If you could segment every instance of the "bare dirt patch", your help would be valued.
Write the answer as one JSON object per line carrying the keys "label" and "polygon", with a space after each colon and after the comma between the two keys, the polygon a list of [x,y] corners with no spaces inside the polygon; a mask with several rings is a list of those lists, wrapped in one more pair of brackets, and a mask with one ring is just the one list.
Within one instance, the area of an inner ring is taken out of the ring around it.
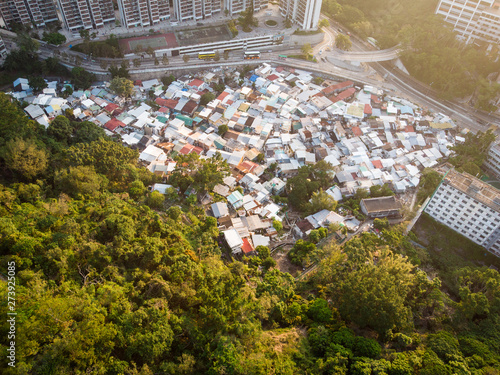
{"label": "bare dirt patch", "polygon": [[274,352],[278,352],[282,353],[285,348],[290,345],[296,346],[299,342],[301,338],[306,336],[306,330],[303,328],[284,329],[269,331],[265,332],[264,335],[275,343],[273,347]]}
{"label": "bare dirt patch", "polygon": [[290,245],[286,245],[276,251],[272,255],[273,259],[277,262],[278,269],[282,272],[287,272],[291,274],[291,275],[295,277],[301,272],[302,268],[295,265],[291,263],[287,255],[287,253],[291,250],[292,246]]}

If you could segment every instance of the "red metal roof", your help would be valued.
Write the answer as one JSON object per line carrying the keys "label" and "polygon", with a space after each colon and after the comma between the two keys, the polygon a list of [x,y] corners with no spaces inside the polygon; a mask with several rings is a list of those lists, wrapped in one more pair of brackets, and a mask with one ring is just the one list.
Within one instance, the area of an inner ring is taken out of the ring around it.
{"label": "red metal roof", "polygon": [[121,127],[125,127],[126,126],[122,121],[118,120],[115,118],[113,118],[104,125],[107,129],[111,131],[115,131],[115,129],[121,126]]}
{"label": "red metal roof", "polygon": [[165,113],[170,111],[169,110],[169,109],[165,107],[161,107],[159,110],[159,112]]}
{"label": "red metal roof", "polygon": [[407,127],[406,125],[405,132],[415,132],[414,127],[410,125],[408,125]]}
{"label": "red metal roof", "polygon": [[331,85],[323,89],[322,92],[327,96],[332,94],[345,88],[353,85],[353,82],[351,81],[345,81],[339,84]]}
{"label": "red metal roof", "polygon": [[205,82],[199,79],[195,79],[191,81],[188,85],[188,86],[195,87],[199,87]]}
{"label": "red metal roof", "polygon": [[217,99],[221,101],[228,95],[229,95],[229,93],[225,91],[221,93],[217,98]]}
{"label": "red metal roof", "polygon": [[364,114],[366,114],[371,115],[372,113],[372,108],[370,104],[365,104],[364,109]]}
{"label": "red metal roof", "polygon": [[195,111],[198,106],[198,105],[195,101],[191,100],[189,100],[184,106],[182,109],[183,112],[191,114]]}
{"label": "red metal roof", "polygon": [[374,167],[378,169],[382,169],[383,167],[382,162],[379,160],[373,160],[371,161]]}
{"label": "red metal roof", "polygon": [[253,162],[249,161],[246,160],[237,165],[237,169],[245,173],[253,172],[254,169],[258,168],[259,165]]}
{"label": "red metal roof", "polygon": [[117,104],[111,103],[107,105],[104,109],[109,113],[113,112],[115,110],[120,107]]}
{"label": "red metal roof", "polygon": [[267,80],[273,81],[279,78],[276,74],[271,74],[273,75],[269,75],[267,78]]}
{"label": "red metal roof", "polygon": [[255,250],[254,249],[250,243],[247,238],[243,238],[243,244],[241,248],[242,248],[243,253],[248,254]]}
{"label": "red metal roof", "polygon": [[336,96],[332,96],[328,98],[334,103],[346,99],[353,95],[356,91],[355,88],[348,88],[340,93]]}
{"label": "red metal roof", "polygon": [[360,128],[361,127],[355,126],[351,128],[352,131],[355,136],[359,136],[363,135],[363,133]]}
{"label": "red metal roof", "polygon": [[156,98],[155,101],[155,103],[163,107],[166,107],[170,109],[174,109],[178,103],[178,101],[176,100],[170,99]]}
{"label": "red metal roof", "polygon": [[194,146],[190,144],[186,144],[180,151],[179,149],[179,153],[185,155],[189,154],[193,151],[194,147]]}

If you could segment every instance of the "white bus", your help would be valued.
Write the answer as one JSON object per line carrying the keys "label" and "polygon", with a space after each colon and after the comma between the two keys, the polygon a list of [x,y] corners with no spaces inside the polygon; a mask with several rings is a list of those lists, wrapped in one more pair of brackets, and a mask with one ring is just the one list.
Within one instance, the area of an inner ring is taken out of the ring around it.
{"label": "white bus", "polygon": [[244,59],[259,59],[260,57],[260,52],[258,51],[245,51],[244,55]]}

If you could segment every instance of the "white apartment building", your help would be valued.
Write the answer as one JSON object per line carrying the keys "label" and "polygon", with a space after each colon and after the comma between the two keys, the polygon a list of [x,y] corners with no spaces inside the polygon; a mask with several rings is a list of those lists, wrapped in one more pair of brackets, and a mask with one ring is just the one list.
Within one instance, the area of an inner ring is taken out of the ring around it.
{"label": "white apartment building", "polygon": [[8,52],[2,38],[1,37],[0,35],[0,57],[2,57],[6,56]]}
{"label": "white apartment building", "polygon": [[[224,0],[224,9],[228,10],[229,14],[235,16],[250,7],[252,0]],[[253,0],[254,12],[260,11],[268,6],[268,0]]]}
{"label": "white apartment building", "polygon": [[455,31],[458,35],[458,38],[468,43],[479,42],[481,41],[490,44],[500,44],[500,0],[440,0],[435,13],[443,16],[445,21],[453,25]]}
{"label": "white apartment building", "polygon": [[178,21],[182,22],[183,21],[192,21],[201,20],[204,18],[203,13],[203,0],[173,0],[174,12],[174,18]]}
{"label": "white apartment building", "polygon": [[489,171],[492,175],[492,176],[499,180],[500,180],[500,141],[495,142],[497,143],[492,143],[489,150],[487,158],[483,164],[483,167]]}
{"label": "white apartment building", "polygon": [[93,29],[102,27],[106,23],[115,21],[115,17],[112,0],[58,0],[59,6],[64,24],[67,29],[74,32],[84,29]]}
{"label": "white apartment building", "polygon": [[288,19],[299,26],[303,30],[312,30],[317,28],[322,4],[322,0],[280,0],[280,5],[279,5],[282,16]]}
{"label": "white apartment building", "polygon": [[0,3],[0,13],[7,27],[12,22],[24,24],[32,24],[38,27],[43,27],[46,23],[58,20],[55,4],[54,4],[53,0],[2,0]]}
{"label": "white apartment building", "polygon": [[221,11],[221,0],[204,0],[203,3],[203,10],[204,18],[210,18]]}
{"label": "white apartment building", "polygon": [[488,184],[466,173],[459,173],[452,168],[445,176],[429,202],[425,208],[425,212],[429,214],[434,219],[468,238],[477,244],[482,246],[495,255],[500,257],[500,191]]}
{"label": "white apartment building", "polygon": [[122,23],[128,28],[140,26],[146,27],[154,25],[162,21],[170,18],[170,6],[168,0],[118,0],[118,6]]}

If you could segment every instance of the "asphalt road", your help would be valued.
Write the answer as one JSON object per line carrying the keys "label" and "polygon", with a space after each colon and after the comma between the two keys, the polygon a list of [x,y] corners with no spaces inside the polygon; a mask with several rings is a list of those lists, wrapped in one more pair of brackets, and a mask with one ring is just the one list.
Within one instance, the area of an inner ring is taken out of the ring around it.
{"label": "asphalt road", "polygon": [[[293,60],[294,66],[304,69],[313,68],[341,77],[365,83],[388,90],[392,95],[404,98],[436,113],[441,112],[451,117],[462,128],[467,128],[475,132],[488,130],[489,123],[500,125],[500,121],[498,117],[478,111],[461,103],[440,100],[434,97],[432,88],[414,80],[396,68],[388,69],[379,63],[370,63],[371,69],[359,72],[339,68],[327,60],[322,61],[321,57],[335,54],[330,50],[334,44],[338,26],[333,25],[325,29],[325,39],[312,49],[318,60],[318,64],[297,60]],[[163,65],[160,58],[160,65],[154,65],[154,59],[150,58],[140,59],[141,63],[140,67],[135,67],[130,62],[130,69],[131,73],[144,71],[148,69],[158,71],[190,66],[210,68],[214,66],[214,62],[210,63],[193,58],[186,64],[181,57],[170,57],[168,65]],[[40,55],[45,58],[54,56],[54,52],[65,53],[73,57],[73,61],[62,61],[69,65],[74,65],[74,56],[84,57],[84,55],[71,51],[66,47],[59,48],[41,44],[40,49]],[[353,46],[351,55],[361,56],[364,52],[368,57],[381,52],[374,51],[355,39],[351,38]],[[88,59],[81,59],[81,66],[90,71],[98,73],[105,73],[108,69],[101,69],[99,61],[93,62]],[[234,65],[242,62],[243,52],[236,52],[231,54],[228,60],[221,59],[215,66]],[[269,53],[264,51],[261,60],[275,60],[279,63],[278,54],[299,54],[298,48],[289,50]],[[9,41],[9,37],[4,35],[4,39]],[[500,129],[496,133],[500,136]],[[394,53],[387,50],[385,53]],[[250,62],[258,63],[254,60]]]}

